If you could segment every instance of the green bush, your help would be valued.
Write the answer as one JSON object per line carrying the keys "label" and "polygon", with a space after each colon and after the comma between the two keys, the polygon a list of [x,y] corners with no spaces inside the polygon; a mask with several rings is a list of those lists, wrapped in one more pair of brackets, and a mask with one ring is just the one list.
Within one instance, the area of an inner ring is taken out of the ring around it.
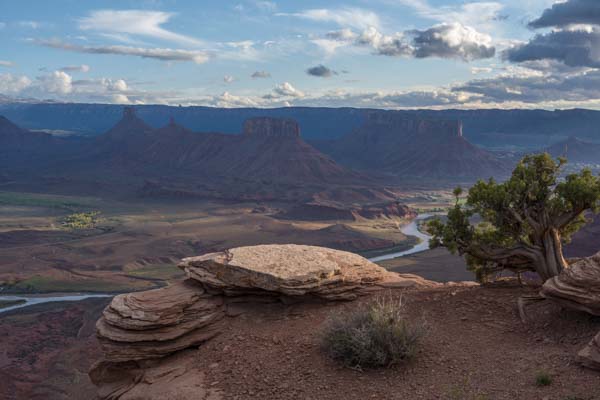
{"label": "green bush", "polygon": [[424,324],[409,321],[405,312],[405,308],[402,298],[394,299],[390,296],[380,296],[373,301],[357,309],[330,317],[326,322],[322,333],[321,342],[322,349],[332,358],[349,367],[358,368],[388,367],[406,362],[412,359],[415,355],[425,330]]}
{"label": "green bush", "polygon": [[536,385],[541,387],[545,386],[549,386],[552,382],[552,378],[547,372],[543,371],[539,371],[536,375],[535,379],[536,381]]}

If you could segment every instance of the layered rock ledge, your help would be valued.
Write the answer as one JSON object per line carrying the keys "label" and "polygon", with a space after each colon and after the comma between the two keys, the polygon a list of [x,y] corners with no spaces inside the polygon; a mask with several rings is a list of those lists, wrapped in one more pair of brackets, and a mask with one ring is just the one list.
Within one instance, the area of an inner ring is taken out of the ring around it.
{"label": "layered rock ledge", "polygon": [[181,393],[165,393],[160,382],[176,380],[182,382],[181,386],[167,385],[183,391],[191,381],[196,383],[199,398],[219,398],[218,394],[203,387],[200,377],[190,378],[200,373],[197,367],[190,363],[190,350],[217,335],[226,327],[226,317],[236,315],[240,309],[240,303],[258,303],[282,301],[321,301],[352,300],[362,295],[387,288],[434,287],[440,285],[414,275],[392,273],[356,254],[314,246],[288,245],[263,245],[236,248],[184,259],[179,266],[187,273],[187,279],[159,289],[116,296],[105,310],[95,328],[105,358],[95,363],[90,372],[91,381],[98,386],[100,399],[117,400],[177,398]]}
{"label": "layered rock ledge", "polygon": [[360,256],[352,253],[320,247],[288,244],[290,245],[265,245],[242,247],[195,257],[185,258],[179,265],[186,273],[189,278],[201,282],[207,287],[222,292],[225,296],[258,295],[312,296],[327,300],[352,300],[370,291],[388,287],[432,286],[436,284],[415,275],[392,273]]}

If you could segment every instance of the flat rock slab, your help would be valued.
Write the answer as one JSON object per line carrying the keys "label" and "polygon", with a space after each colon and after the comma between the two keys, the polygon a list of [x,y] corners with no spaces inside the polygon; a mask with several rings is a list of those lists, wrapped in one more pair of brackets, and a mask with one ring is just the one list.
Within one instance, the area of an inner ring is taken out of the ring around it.
{"label": "flat rock slab", "polygon": [[400,286],[410,286],[427,281],[415,276],[409,276],[405,278],[401,275],[392,273],[356,254],[322,247],[287,244],[285,245],[261,245],[235,248],[221,252],[211,253],[196,257],[185,258],[179,265],[186,273],[189,278],[196,280],[212,288],[220,289],[227,295],[234,296],[246,294],[257,294],[256,290],[278,293],[287,296],[297,296],[312,295],[327,299],[354,299],[363,288],[386,282],[395,282]]}
{"label": "flat rock slab", "polygon": [[541,290],[541,294],[545,297],[558,302],[566,307],[586,312],[591,314],[600,316],[600,252],[590,257],[580,259],[572,264],[559,275],[549,279],[545,282]]}

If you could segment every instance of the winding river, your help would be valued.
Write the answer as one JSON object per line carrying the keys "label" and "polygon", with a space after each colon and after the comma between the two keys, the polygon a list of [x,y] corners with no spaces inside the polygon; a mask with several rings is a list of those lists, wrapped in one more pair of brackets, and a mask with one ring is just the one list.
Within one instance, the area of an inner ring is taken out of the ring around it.
{"label": "winding river", "polygon": [[[0,314],[9,311],[37,304],[52,302],[77,301],[95,297],[110,297],[115,296],[112,294],[79,294],[75,295],[64,295],[60,296],[54,295],[19,296],[15,295],[0,296],[0,301],[15,301],[24,300],[24,302],[3,308],[0,308]],[[415,219],[405,226],[401,228],[401,232],[408,236],[414,236],[419,239],[419,243],[411,248],[403,251],[390,253],[368,259],[374,262],[392,259],[424,251],[429,249],[429,242],[430,236],[419,231],[418,226],[419,221],[429,218],[432,215],[424,213],[418,215]]]}
{"label": "winding river", "polygon": [[3,308],[0,308],[0,313],[37,304],[52,302],[77,301],[95,297],[111,297],[115,295],[103,294],[79,294],[77,295],[70,295],[58,296],[54,295],[50,296],[46,296],[42,295],[27,297],[15,295],[16,296],[0,296],[0,301],[17,301],[24,300],[24,302]]}
{"label": "winding river", "polygon": [[430,236],[421,232],[418,228],[419,221],[426,219],[432,216],[431,214],[424,213],[419,215],[407,225],[401,228],[401,232],[408,236],[414,236],[419,239],[419,243],[411,248],[403,251],[391,253],[371,258],[368,260],[375,262],[392,259],[424,251],[430,249],[429,242]]}

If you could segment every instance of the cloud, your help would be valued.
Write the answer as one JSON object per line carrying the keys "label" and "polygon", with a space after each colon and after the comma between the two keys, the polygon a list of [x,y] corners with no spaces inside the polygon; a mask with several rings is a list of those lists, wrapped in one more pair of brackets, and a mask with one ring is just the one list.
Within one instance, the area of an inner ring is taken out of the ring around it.
{"label": "cloud", "polygon": [[263,70],[264,71],[254,71],[256,72],[252,73],[251,78],[257,79],[258,78],[270,78],[271,76],[272,75],[268,72]]}
{"label": "cloud", "polygon": [[337,72],[332,70],[324,65],[321,64],[307,69],[306,72],[307,74],[312,76],[319,77],[327,78],[338,74]]}
{"label": "cloud", "polygon": [[41,24],[39,22],[30,20],[26,20],[28,21],[18,21],[17,24],[20,27],[32,29],[36,29],[40,28]]}
{"label": "cloud", "polygon": [[518,63],[527,61],[540,60],[554,60],[562,62],[567,66],[576,67],[587,67],[600,68],[600,31],[596,29],[590,31],[586,30],[570,30],[554,31],[547,34],[541,34],[537,35],[527,43],[516,46],[505,51],[504,56],[507,60]]}
{"label": "cloud", "polygon": [[71,92],[73,88],[72,83],[72,77],[64,71],[55,71],[51,73],[46,75],[40,76],[36,78],[36,86],[42,91],[46,93],[57,94],[67,94]]}
{"label": "cloud", "polygon": [[380,27],[380,20],[377,14],[371,11],[352,7],[342,7],[344,8],[332,9],[327,9],[323,8],[319,9],[309,9],[296,13],[278,13],[277,16],[287,16],[300,18],[318,22],[331,22],[343,27],[349,27],[361,29],[365,29],[369,27]]}
{"label": "cloud", "polygon": [[558,27],[563,27],[571,25],[586,24],[592,24],[596,25],[600,24],[600,1],[596,0],[570,0],[553,4],[551,8],[545,10],[539,18],[530,22],[529,26],[533,28]]}
{"label": "cloud", "polygon": [[125,46],[83,46],[64,42],[56,40],[37,40],[33,42],[43,46],[80,53],[99,54],[104,54],[127,55],[160,60],[165,61],[190,61],[199,64],[205,63],[210,58],[206,52],[200,51],[163,48],[149,48]]}
{"label": "cloud", "polygon": [[24,76],[18,76],[7,73],[3,74],[0,74],[0,93],[19,93],[21,92],[32,84],[32,81],[28,77]]}
{"label": "cloud", "polygon": [[263,96],[264,99],[278,99],[283,97],[300,98],[306,96],[303,92],[298,90],[292,86],[289,82],[284,82],[281,84],[276,85],[272,92],[268,94]]}
{"label": "cloud", "polygon": [[122,39],[127,40],[127,35],[133,35],[153,38],[188,45],[199,45],[203,42],[195,38],[170,31],[160,26],[168,22],[175,14],[159,11],[133,10],[98,10],[92,12],[86,17],[79,19],[79,29],[95,31],[105,34],[109,34],[118,39],[120,37],[115,35],[125,35]]}
{"label": "cloud", "polygon": [[416,30],[410,31],[413,36],[414,56],[418,58],[434,57],[447,58],[457,58],[466,61],[489,58],[495,56],[495,48],[492,44],[491,36],[477,32],[475,29],[463,25],[459,23],[443,23],[432,27],[426,30]]}
{"label": "cloud", "polygon": [[381,33],[374,27],[370,27],[357,37],[355,44],[363,46],[372,46],[376,54],[388,56],[405,56],[412,55],[414,51],[410,44],[406,43],[404,39],[404,35],[401,33],[397,33],[392,36],[385,35]]}
{"label": "cloud", "polygon": [[470,72],[471,70],[471,74],[476,75],[486,73],[491,73],[493,70],[493,68],[489,67],[471,67]]}
{"label": "cloud", "polygon": [[0,66],[5,67],[10,67],[14,66],[14,63],[10,61],[2,60],[0,60]]}
{"label": "cloud", "polygon": [[89,66],[85,64],[80,64],[82,65],[75,65],[67,66],[60,68],[60,71],[69,72],[79,72],[86,73],[90,71],[90,67]]}
{"label": "cloud", "polygon": [[225,75],[223,78],[224,83],[228,84],[233,82],[236,79],[232,76],[230,75]]}
{"label": "cloud", "polygon": [[489,58],[495,56],[495,48],[492,44],[492,39],[489,35],[480,33],[473,28],[457,23],[442,23],[425,30],[409,30],[402,33],[398,32],[393,35],[387,35],[382,33],[374,27],[369,27],[360,34],[347,30],[334,31],[326,34],[326,40],[334,40],[339,46],[343,44],[352,44],[356,46],[364,46],[371,47],[375,54],[390,56],[406,56],[420,58],[434,57],[459,59],[466,61]]}

